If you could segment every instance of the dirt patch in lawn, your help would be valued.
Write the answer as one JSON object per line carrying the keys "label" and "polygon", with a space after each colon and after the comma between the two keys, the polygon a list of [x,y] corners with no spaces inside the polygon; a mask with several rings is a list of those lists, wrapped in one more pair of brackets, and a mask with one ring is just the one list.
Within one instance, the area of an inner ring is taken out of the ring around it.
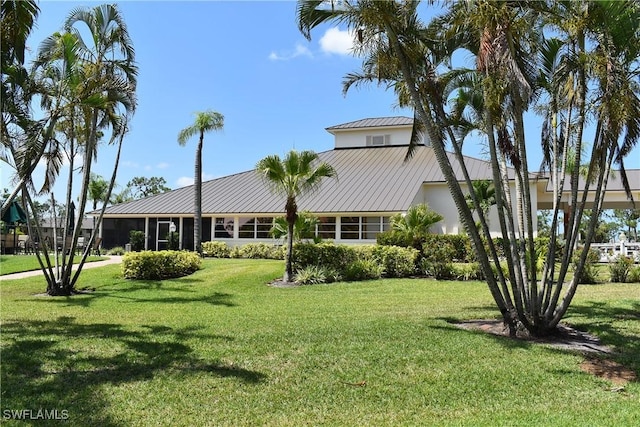
{"label": "dirt patch in lawn", "polygon": [[622,386],[631,381],[636,381],[637,377],[634,371],[606,357],[613,354],[613,350],[600,342],[598,338],[585,332],[579,331],[565,325],[559,325],[556,333],[545,337],[532,337],[525,333],[520,333],[514,338],[509,335],[508,329],[501,320],[483,319],[453,323],[454,325],[463,329],[481,331],[495,335],[547,345],[551,347],[585,354],[585,359],[580,366],[583,371],[610,381],[615,385]]}

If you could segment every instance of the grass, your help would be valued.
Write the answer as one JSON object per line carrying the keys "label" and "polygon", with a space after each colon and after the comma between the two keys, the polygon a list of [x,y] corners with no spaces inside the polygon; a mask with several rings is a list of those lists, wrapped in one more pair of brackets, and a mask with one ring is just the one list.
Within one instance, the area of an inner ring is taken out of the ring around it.
{"label": "grass", "polygon": [[[4,275],[27,271],[40,270],[40,266],[35,255],[0,255],[0,275]],[[90,262],[103,260],[107,259],[105,257],[93,256],[88,256],[86,262]],[[82,256],[74,256],[74,264],[79,262]]]}
{"label": "grass", "polygon": [[[635,425],[640,417],[640,383],[629,383],[623,393],[613,393],[610,383],[580,371],[581,355],[455,328],[449,320],[494,317],[498,314],[483,283],[399,279],[290,288],[272,288],[264,285],[282,273],[282,261],[206,259],[203,270],[178,280],[136,282],[123,280],[117,265],[84,271],[79,285],[96,291],[68,298],[34,296],[45,289],[44,279],[1,282],[2,356],[2,409],[67,409],[69,425],[133,426],[154,425],[380,426],[415,425],[459,426],[542,425],[548,426]],[[636,283],[581,286],[566,321],[597,335],[618,351],[616,359],[640,373],[640,288]]]}

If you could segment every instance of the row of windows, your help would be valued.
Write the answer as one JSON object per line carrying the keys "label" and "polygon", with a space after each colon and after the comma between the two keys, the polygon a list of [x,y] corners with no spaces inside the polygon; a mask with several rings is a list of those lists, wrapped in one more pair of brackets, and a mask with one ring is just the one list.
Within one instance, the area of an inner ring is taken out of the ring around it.
{"label": "row of windows", "polygon": [[[379,232],[389,230],[389,217],[385,216],[368,216],[366,217],[354,216],[348,217],[340,217],[340,238],[350,240],[369,239],[374,240]],[[239,218],[238,231],[238,237],[241,239],[267,239],[271,237],[269,233],[273,223],[273,217],[255,217],[251,218]],[[213,239],[228,239],[234,237],[234,217],[217,217],[214,220],[214,224]],[[315,235],[323,239],[336,239],[337,223],[336,217],[319,217],[319,222],[316,226]]]}

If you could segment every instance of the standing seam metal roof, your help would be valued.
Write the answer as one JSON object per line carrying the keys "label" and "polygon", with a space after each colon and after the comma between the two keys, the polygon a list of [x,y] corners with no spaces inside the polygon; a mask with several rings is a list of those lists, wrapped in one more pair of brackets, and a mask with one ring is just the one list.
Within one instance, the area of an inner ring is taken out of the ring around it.
{"label": "standing seam metal roof", "polygon": [[[317,192],[298,198],[299,210],[308,210],[316,213],[347,212],[394,212],[407,211],[424,182],[444,182],[444,178],[438,166],[432,148],[425,146],[418,146],[411,160],[404,162],[407,146],[389,146],[370,148],[337,149],[319,153],[319,159],[330,164],[336,169],[338,179],[325,179]],[[204,182],[202,186],[202,212],[206,215],[278,213],[284,211],[285,201],[284,197],[272,194],[255,171],[252,170]],[[144,215],[148,214],[162,216],[192,214],[194,209],[193,185],[150,197],[106,208],[105,215]],[[487,162],[477,159],[465,158],[472,179],[490,179],[490,168]],[[455,170],[459,170],[453,154],[449,154]]]}

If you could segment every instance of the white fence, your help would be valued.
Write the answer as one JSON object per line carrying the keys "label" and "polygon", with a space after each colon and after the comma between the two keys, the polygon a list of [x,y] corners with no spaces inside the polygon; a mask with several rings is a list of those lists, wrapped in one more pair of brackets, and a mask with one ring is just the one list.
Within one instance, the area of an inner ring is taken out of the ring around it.
{"label": "white fence", "polygon": [[636,242],[619,242],[615,243],[592,243],[590,248],[600,250],[600,262],[608,262],[621,255],[632,257],[636,262],[640,262],[640,243]]}

